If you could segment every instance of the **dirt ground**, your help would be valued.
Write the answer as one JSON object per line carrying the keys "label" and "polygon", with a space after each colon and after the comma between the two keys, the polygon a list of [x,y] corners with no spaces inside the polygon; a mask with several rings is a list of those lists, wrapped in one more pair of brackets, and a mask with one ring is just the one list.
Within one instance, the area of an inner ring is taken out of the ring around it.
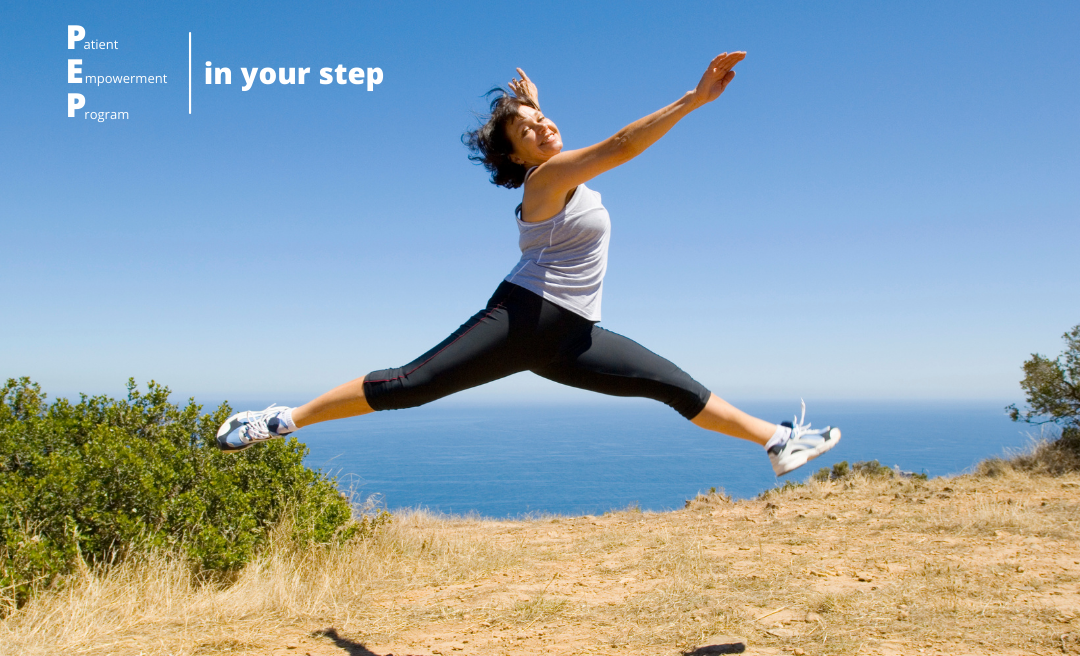
{"label": "dirt ground", "polygon": [[[969,476],[929,480],[860,478],[787,487],[751,500],[732,502],[717,493],[698,497],[680,511],[653,514],[632,509],[593,517],[548,517],[523,521],[441,518],[419,513],[394,519],[395,556],[402,566],[366,578],[362,585],[307,610],[275,610],[194,622],[167,631],[152,629],[148,618],[103,637],[70,644],[67,653],[142,653],[424,656],[560,654],[874,654],[1080,654],[1080,477],[1042,477],[1011,474],[995,478]],[[26,641],[9,643],[8,653],[44,653]],[[349,565],[337,566],[343,592]]]}
{"label": "dirt ground", "polygon": [[531,559],[485,575],[427,588],[385,591],[369,598],[370,607],[420,618],[389,634],[365,634],[362,625],[345,630],[309,623],[260,646],[261,653],[328,655],[351,654],[638,654],[723,653],[770,654],[980,654],[1079,653],[1080,481],[1016,478],[1005,480],[961,478],[948,480],[835,483],[792,489],[757,500],[732,503],[714,495],[693,501],[686,510],[661,514],[627,511],[598,517],[556,518],[526,522],[446,523],[445,532],[465,531],[497,545],[527,544]]}

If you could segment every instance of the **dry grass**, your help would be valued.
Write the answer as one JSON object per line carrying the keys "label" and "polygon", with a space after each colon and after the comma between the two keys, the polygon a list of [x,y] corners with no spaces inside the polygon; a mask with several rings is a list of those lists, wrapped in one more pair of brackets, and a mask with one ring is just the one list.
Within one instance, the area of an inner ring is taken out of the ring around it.
{"label": "dry grass", "polygon": [[105,571],[81,573],[61,589],[41,597],[0,623],[0,654],[153,654],[268,653],[484,654],[585,653],[680,654],[732,634],[745,638],[751,654],[778,654],[798,648],[809,654],[996,653],[1080,653],[1075,640],[1080,582],[1080,476],[1046,477],[1003,468],[994,478],[975,476],[919,481],[858,476],[777,490],[758,499],[733,502],[720,493],[699,496],[675,513],[643,513],[633,509],[597,517],[545,517],[513,522],[403,514],[373,539],[337,548],[301,549],[278,543],[227,586],[194,583],[182,563],[160,555]]}
{"label": "dry grass", "polygon": [[157,553],[114,567],[91,572],[85,569],[56,591],[46,593],[0,623],[0,653],[25,654],[54,653],[58,648],[66,653],[148,653],[190,654],[251,649],[278,635],[281,628],[310,620],[329,618],[348,628],[356,617],[368,631],[392,633],[402,627],[401,613],[372,611],[369,597],[375,590],[409,590],[482,576],[512,563],[512,549],[501,549],[483,541],[454,536],[480,521],[457,518],[451,532],[446,519],[416,512],[400,515],[374,538],[344,546],[300,549],[278,541],[227,585],[196,582],[183,560]]}

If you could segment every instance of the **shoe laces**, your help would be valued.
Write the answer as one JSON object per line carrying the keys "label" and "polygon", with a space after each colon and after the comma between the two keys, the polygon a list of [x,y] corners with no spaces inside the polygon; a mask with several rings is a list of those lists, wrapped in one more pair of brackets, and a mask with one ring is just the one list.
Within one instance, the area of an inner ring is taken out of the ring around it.
{"label": "shoe laces", "polygon": [[793,421],[790,439],[796,439],[806,434],[817,432],[811,430],[811,423],[804,423],[805,417],[805,401],[800,398],[801,406],[801,416],[797,418],[793,416]]}
{"label": "shoe laces", "polygon": [[246,438],[250,441],[254,441],[267,440],[274,436],[270,431],[267,424],[269,419],[275,414],[275,409],[281,410],[284,406],[279,406],[272,404],[264,410],[256,414],[247,420],[241,430]]}

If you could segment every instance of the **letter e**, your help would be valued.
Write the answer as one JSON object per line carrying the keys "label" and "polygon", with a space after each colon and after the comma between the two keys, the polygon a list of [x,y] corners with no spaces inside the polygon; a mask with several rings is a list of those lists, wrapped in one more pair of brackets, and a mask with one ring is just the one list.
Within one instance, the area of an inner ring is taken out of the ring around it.
{"label": "letter e", "polygon": [[349,79],[350,83],[357,85],[363,85],[364,71],[362,68],[352,68],[349,72]]}
{"label": "letter e", "polygon": [[82,77],[77,77],[81,72],[82,59],[68,59],[68,83],[82,83],[83,81]]}

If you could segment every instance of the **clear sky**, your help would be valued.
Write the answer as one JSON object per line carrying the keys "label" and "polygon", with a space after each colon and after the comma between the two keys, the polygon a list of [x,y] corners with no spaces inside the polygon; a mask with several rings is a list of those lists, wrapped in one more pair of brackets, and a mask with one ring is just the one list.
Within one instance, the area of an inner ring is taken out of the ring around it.
{"label": "clear sky", "polygon": [[[675,2],[5,2],[0,12],[0,236],[5,250],[0,262],[0,377],[31,375],[54,396],[81,392],[120,394],[128,377],[166,383],[181,395],[295,401],[376,369],[403,364],[436,343],[481,307],[518,257],[513,211],[521,193],[493,187],[459,141],[484,105],[482,93],[522,68],[537,82],[544,111],[560,126],[567,149],[591,144],[692,89],[711,57],[725,49],[749,52],[724,96],[687,118],[641,157],[592,181],[612,216],[613,230],[602,325],[633,338],[674,361],[720,395],[734,399],[1020,399],[1020,364],[1034,351],[1056,356],[1063,331],[1080,322],[1080,48],[1080,2]],[[526,373],[464,395],[475,402],[577,399],[582,395]],[[241,68],[311,67],[305,85],[245,85]],[[83,75],[168,75],[166,84],[69,84],[69,58],[81,58]],[[338,66],[382,69],[378,86],[319,84],[318,69]],[[232,85],[204,85],[205,61],[232,69]],[[99,122],[84,118],[85,111],[127,111],[130,119]],[[83,93],[87,105],[68,118],[67,93]],[[193,49],[192,114],[188,114],[188,32]],[[67,49],[69,24],[85,27],[85,41]],[[81,49],[89,41],[116,41],[116,50]]]}

